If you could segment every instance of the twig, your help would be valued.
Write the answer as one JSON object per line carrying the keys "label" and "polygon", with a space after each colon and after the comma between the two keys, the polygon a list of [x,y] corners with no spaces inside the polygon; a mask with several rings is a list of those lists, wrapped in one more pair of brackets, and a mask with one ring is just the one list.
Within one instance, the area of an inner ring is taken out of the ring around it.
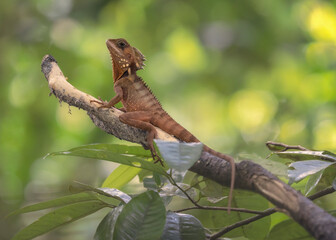
{"label": "twig", "polygon": [[[196,206],[194,207],[190,207],[182,209],[175,211],[176,213],[195,209],[204,210],[228,210],[228,207],[224,207],[210,206],[203,206],[200,208]],[[231,211],[241,212],[255,214],[262,214],[265,212],[261,211],[253,210],[242,208],[230,208]]]}
{"label": "twig", "polygon": [[[196,207],[192,207],[181,209],[174,212],[181,212],[194,209],[207,210],[223,210],[227,211],[229,208],[227,207],[208,206],[204,206],[200,205],[195,201],[191,198],[187,192],[190,188],[187,189],[187,191],[180,187],[172,177],[170,177],[169,181],[170,181],[172,185],[176,186],[179,190],[183,192],[186,196],[195,206]],[[261,214],[264,212],[262,211],[253,210],[242,208],[231,208],[229,209],[233,211],[256,214]]]}
{"label": "twig", "polygon": [[[220,231],[212,235],[211,234],[210,240],[212,240],[216,239],[226,233],[234,229],[258,220],[265,217],[270,215],[276,212],[276,209],[274,208],[269,208],[264,211],[259,215],[251,217],[235,223],[224,228]],[[309,199],[314,200],[321,197],[332,193],[336,190],[332,187],[328,188],[327,188],[308,197]]]}
{"label": "twig", "polygon": [[237,222],[224,228],[220,231],[212,235],[211,234],[210,240],[212,240],[216,239],[226,233],[234,229],[250,223],[260,219],[264,217],[268,216],[276,212],[277,211],[273,208],[271,208],[266,210],[261,214],[246,219],[239,222]]}
{"label": "twig", "polygon": [[199,208],[203,208],[204,207],[200,205],[190,197],[188,193],[176,183],[176,181],[170,176],[168,179],[172,185],[176,186],[180,191],[184,193],[189,200],[197,207]]}
{"label": "twig", "polygon": [[336,191],[333,187],[329,187],[314,194],[307,197],[311,200],[314,200],[321,197],[332,193]]}
{"label": "twig", "polygon": [[[181,212],[194,209],[207,210],[225,210],[225,211],[229,210],[230,209],[228,207],[208,206],[204,206],[200,205],[195,201],[191,198],[187,192],[187,191],[192,188],[188,188],[187,190],[182,189],[170,175],[171,180],[170,178],[169,180],[171,183],[173,185],[180,189],[186,196],[195,206],[196,207],[192,207],[181,209],[174,212]],[[242,208],[230,208],[232,211],[248,213],[257,214],[261,214],[264,212],[262,211],[253,210]]]}
{"label": "twig", "polygon": [[299,145],[289,145],[282,143],[275,142],[271,141],[267,141],[266,144],[266,145],[271,151],[278,152],[283,152],[289,150],[297,150],[306,151],[310,151],[310,150]]}

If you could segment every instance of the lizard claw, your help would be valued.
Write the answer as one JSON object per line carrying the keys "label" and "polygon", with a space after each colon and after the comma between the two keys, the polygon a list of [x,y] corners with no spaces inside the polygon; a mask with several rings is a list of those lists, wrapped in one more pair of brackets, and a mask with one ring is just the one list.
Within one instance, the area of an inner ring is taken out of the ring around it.
{"label": "lizard claw", "polygon": [[102,103],[108,103],[106,101],[102,100],[102,99],[99,95],[98,98]]}
{"label": "lizard claw", "polygon": [[154,163],[158,163],[159,162],[160,163],[162,167],[164,167],[163,160],[158,156],[156,152],[151,151],[152,157],[154,161]]}
{"label": "lizard claw", "polygon": [[163,162],[161,158],[157,156],[157,157],[153,159],[155,160],[154,163],[155,163],[159,162],[163,168],[164,166]]}
{"label": "lizard claw", "polygon": [[95,100],[90,100],[90,103],[94,102],[99,104],[102,105],[98,107],[98,109],[103,108],[109,108],[108,104],[109,103],[101,99],[101,97],[98,97],[99,101]]}

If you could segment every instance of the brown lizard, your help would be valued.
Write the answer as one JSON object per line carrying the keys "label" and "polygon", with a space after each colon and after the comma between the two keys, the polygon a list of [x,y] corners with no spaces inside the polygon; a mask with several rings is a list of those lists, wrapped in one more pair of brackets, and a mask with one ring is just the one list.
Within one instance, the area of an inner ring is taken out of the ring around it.
{"label": "brown lizard", "polygon": [[[153,145],[153,140],[157,134],[155,127],[159,128],[180,140],[186,142],[200,142],[197,138],[168,115],[146,84],[135,72],[143,68],[145,59],[144,55],[137,49],[133,47],[124,39],[108,39],[106,44],[111,56],[113,68],[114,88],[116,94],[109,102],[92,100],[91,102],[96,102],[100,104],[100,108],[109,108],[121,101],[123,105],[122,111],[125,112],[119,116],[120,121],[124,123],[147,131],[147,141],[154,161],[163,164]],[[205,145],[202,150],[227,161],[231,164],[231,183],[228,206],[228,211],[230,211],[232,192],[234,187],[235,173],[235,165],[234,160],[231,156],[217,152]]]}

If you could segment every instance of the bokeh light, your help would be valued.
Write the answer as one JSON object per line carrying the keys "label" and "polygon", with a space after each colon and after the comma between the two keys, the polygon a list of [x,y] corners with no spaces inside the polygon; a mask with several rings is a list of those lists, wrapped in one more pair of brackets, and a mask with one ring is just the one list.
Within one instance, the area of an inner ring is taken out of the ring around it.
{"label": "bokeh light", "polygon": [[266,92],[251,90],[243,90],[234,94],[231,99],[229,103],[229,115],[232,122],[240,131],[248,133],[252,133],[258,131],[266,124],[272,119],[277,109],[277,101],[270,93]]}

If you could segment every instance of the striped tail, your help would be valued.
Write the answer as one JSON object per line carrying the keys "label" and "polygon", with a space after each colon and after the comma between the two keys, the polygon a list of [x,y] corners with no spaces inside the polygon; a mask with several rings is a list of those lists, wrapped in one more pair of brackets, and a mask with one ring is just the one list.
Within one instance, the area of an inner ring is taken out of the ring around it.
{"label": "striped tail", "polygon": [[171,135],[175,136],[176,138],[180,140],[188,143],[191,142],[200,142],[196,137],[182,126],[179,124],[165,112],[163,110],[163,112],[156,114],[156,115],[152,121],[153,125],[158,127]]}

